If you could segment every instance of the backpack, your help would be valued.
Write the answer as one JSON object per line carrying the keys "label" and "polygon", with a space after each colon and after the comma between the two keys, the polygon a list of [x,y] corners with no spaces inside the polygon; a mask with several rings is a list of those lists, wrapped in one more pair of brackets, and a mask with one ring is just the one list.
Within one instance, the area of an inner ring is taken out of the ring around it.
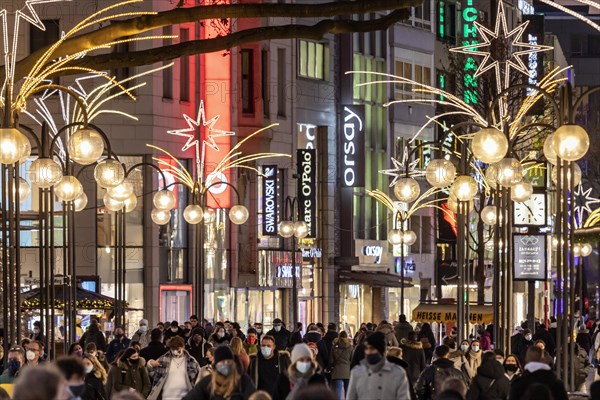
{"label": "backpack", "polygon": [[428,398],[435,399],[438,394],[442,392],[441,388],[443,383],[448,379],[456,376],[456,374],[451,370],[456,369],[452,367],[448,368],[443,368],[432,366],[434,369],[433,380],[430,389],[430,397]]}

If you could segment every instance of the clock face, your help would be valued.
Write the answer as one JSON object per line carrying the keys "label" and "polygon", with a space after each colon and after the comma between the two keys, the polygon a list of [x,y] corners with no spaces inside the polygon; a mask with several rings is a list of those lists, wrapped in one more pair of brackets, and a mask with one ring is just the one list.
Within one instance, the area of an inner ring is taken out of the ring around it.
{"label": "clock face", "polygon": [[546,225],[546,198],[544,193],[534,193],[527,201],[518,203],[519,202],[514,203],[514,225],[529,225],[542,226]]}

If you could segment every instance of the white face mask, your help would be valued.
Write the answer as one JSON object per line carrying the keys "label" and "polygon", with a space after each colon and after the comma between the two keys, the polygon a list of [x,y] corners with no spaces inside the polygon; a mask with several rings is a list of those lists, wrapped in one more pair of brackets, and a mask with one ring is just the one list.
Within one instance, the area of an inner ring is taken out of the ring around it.
{"label": "white face mask", "polygon": [[473,346],[471,347],[474,352],[478,352],[479,350],[479,346]]}
{"label": "white face mask", "polygon": [[266,358],[271,356],[272,352],[272,349],[270,347],[266,346],[261,346],[261,351],[262,355]]}
{"label": "white face mask", "polygon": [[525,339],[528,341],[531,341],[532,339],[532,335],[528,334],[529,335],[525,335]]}
{"label": "white face mask", "polygon": [[173,333],[177,333],[178,332],[178,328],[176,327],[172,327],[171,330]]}
{"label": "white face mask", "polygon": [[218,337],[223,338],[225,336],[225,332],[221,331],[220,330],[217,334]]}
{"label": "white face mask", "polygon": [[182,351],[180,350],[172,350],[172,354],[176,357],[180,357],[182,355]]}
{"label": "white face mask", "polygon": [[32,350],[27,350],[26,353],[26,357],[28,361],[32,361],[35,360],[36,357],[35,352],[31,351]]}
{"label": "white face mask", "polygon": [[302,374],[306,373],[310,368],[312,363],[310,362],[300,362],[300,361],[296,363],[296,370]]}
{"label": "white face mask", "polygon": [[463,352],[466,352],[468,350],[469,346],[470,345],[462,344],[464,345],[460,345],[462,346],[460,347]]}
{"label": "white face mask", "polygon": [[92,372],[93,370],[93,365],[88,365],[85,367],[85,371],[87,375],[88,374]]}
{"label": "white face mask", "polygon": [[275,326],[274,328],[276,332],[279,332],[281,330],[281,326]]}

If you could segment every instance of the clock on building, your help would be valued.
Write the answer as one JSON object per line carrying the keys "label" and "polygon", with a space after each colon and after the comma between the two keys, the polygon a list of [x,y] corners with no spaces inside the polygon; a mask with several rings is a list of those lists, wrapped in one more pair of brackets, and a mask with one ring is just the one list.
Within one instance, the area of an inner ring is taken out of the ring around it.
{"label": "clock on building", "polygon": [[545,193],[533,193],[527,201],[514,203],[514,226],[542,226],[546,225],[546,197]]}

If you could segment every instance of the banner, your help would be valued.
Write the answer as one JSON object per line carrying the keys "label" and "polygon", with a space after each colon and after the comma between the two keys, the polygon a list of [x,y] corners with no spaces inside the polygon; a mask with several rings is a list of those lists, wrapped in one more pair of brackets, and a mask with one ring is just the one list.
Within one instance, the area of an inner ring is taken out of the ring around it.
{"label": "banner", "polygon": [[364,105],[345,105],[343,111],[343,133],[341,143],[341,157],[342,187],[364,187],[365,183],[364,179],[365,171],[364,165],[365,153],[365,112]]}
{"label": "banner", "polygon": [[316,153],[314,149],[297,149],[297,156],[298,186],[297,196],[299,211],[299,218],[305,222],[308,226],[308,232],[307,238],[316,238],[316,223],[315,219],[317,214],[316,193],[316,181],[317,177],[316,162]]}
{"label": "banner", "polygon": [[513,243],[514,257],[513,261],[514,267],[514,280],[525,280],[530,281],[541,280],[545,280],[547,276],[546,261],[546,235],[513,234]]}
{"label": "banner", "polygon": [[277,165],[263,165],[262,186],[262,209],[263,213],[262,224],[262,234],[266,236],[276,236],[278,233],[277,226],[278,228],[278,169]]}

